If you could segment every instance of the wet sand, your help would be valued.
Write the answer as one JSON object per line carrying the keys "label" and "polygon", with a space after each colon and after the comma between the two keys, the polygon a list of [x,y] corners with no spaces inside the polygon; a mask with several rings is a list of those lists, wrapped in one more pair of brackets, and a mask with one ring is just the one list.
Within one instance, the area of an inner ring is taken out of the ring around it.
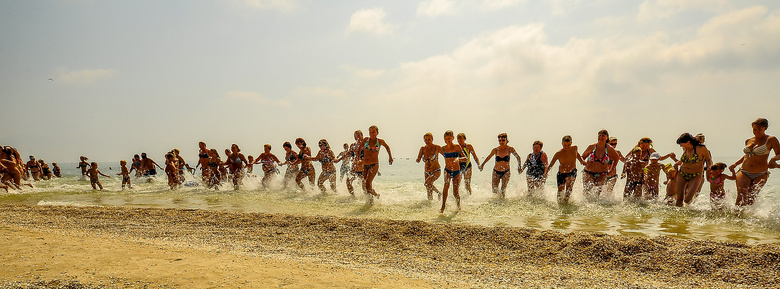
{"label": "wet sand", "polygon": [[520,228],[489,227],[404,221],[196,210],[99,207],[4,205],[0,206],[0,261],[4,267],[0,272],[0,288],[100,288],[107,287],[228,288],[307,287],[388,288],[413,287],[610,287],[663,288],[686,287],[774,287],[780,284],[780,246],[678,239],[666,237],[646,238],[575,232],[570,233]]}

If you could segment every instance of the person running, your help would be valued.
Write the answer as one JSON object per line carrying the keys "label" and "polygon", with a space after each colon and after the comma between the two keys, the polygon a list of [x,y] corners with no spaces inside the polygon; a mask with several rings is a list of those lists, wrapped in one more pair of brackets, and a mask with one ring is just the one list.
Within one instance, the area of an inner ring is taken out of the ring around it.
{"label": "person running", "polygon": [[53,162],[52,165],[52,172],[55,177],[60,178],[61,178],[61,169],[56,162]]}
{"label": "person running", "polygon": [[427,197],[429,201],[433,201],[433,192],[437,194],[439,200],[441,200],[441,192],[436,188],[434,183],[441,175],[441,168],[438,159],[438,155],[442,149],[440,145],[433,144],[433,135],[429,132],[424,134],[423,138],[425,145],[420,148],[416,162],[418,163],[422,160],[425,164],[424,169],[424,183],[427,193]]}
{"label": "person running", "polygon": [[527,185],[529,194],[533,194],[538,191],[543,189],[543,187],[546,181],[546,177],[545,170],[548,165],[548,157],[546,153],[542,151],[543,143],[537,140],[532,145],[532,153],[529,153],[525,162],[521,170],[525,170],[527,175]]}
{"label": "person running", "polygon": [[201,169],[201,178],[203,184],[208,184],[210,177],[210,169],[208,165],[209,161],[211,158],[209,153],[209,149],[207,147],[205,142],[201,141],[198,144],[199,151],[198,154],[198,161],[195,168],[196,170],[199,166]]}
{"label": "person running", "polygon": [[320,162],[322,167],[321,172],[317,180],[317,185],[323,194],[327,193],[326,192],[326,188],[324,185],[325,181],[330,181],[330,186],[332,191],[336,194],[336,177],[337,173],[336,168],[334,164],[336,158],[328,143],[326,139],[321,139],[318,143],[319,151],[317,155],[312,159]]}
{"label": "person running", "polygon": [[446,202],[450,185],[452,182],[453,194],[456,201],[457,209],[459,212],[461,208],[460,202],[459,189],[461,170],[460,161],[464,161],[466,157],[462,147],[453,143],[454,138],[454,134],[450,129],[444,133],[445,146],[442,146],[440,152],[445,161],[445,170],[442,204],[439,212],[443,213],[446,207]]}
{"label": "person running", "polygon": [[299,148],[298,158],[300,162],[300,170],[299,170],[295,180],[297,184],[301,190],[305,190],[302,180],[308,177],[309,182],[312,189],[315,185],[316,170],[311,162],[311,149],[307,145],[304,139],[298,137],[295,141],[296,146]]}
{"label": "person running", "polygon": [[260,163],[262,170],[264,173],[263,179],[261,181],[262,187],[267,188],[273,176],[277,174],[276,164],[280,165],[282,164],[278,158],[271,152],[272,146],[269,144],[264,144],[264,152],[258,156],[257,160],[255,160],[255,163]]}
{"label": "person running", "polygon": [[99,176],[102,176],[110,178],[112,177],[103,173],[98,169],[98,165],[96,162],[92,162],[89,169],[88,168],[87,175],[89,176],[91,185],[94,191],[98,186],[100,190],[104,190],[102,184],[99,180]]}
{"label": "person running", "polygon": [[697,192],[699,183],[703,177],[704,169],[711,164],[711,158],[707,149],[699,145],[699,143],[690,133],[683,133],[676,141],[683,149],[683,153],[680,158],[675,167],[679,166],[678,173],[679,177],[676,181],[677,185],[677,194],[676,207],[689,206]]}
{"label": "person running", "polygon": [[166,174],[169,186],[171,190],[175,189],[180,183],[179,181],[178,162],[175,157],[174,153],[170,152],[165,155],[166,160],[165,165],[166,165],[164,170]]}
{"label": "person running", "polygon": [[477,157],[476,152],[471,144],[466,143],[466,137],[465,133],[459,133],[457,136],[458,145],[463,149],[465,156],[465,161],[460,161],[460,170],[463,175],[464,184],[467,192],[470,195],[472,191],[471,186],[472,171],[472,167],[471,156],[473,156],[475,163],[479,164],[478,155]]}
{"label": "person running", "polygon": [[141,155],[142,166],[143,176],[148,177],[156,176],[157,173],[156,168],[164,169],[162,167],[158,165],[155,161],[150,158],[149,159],[147,155],[144,151]]}
{"label": "person running", "polygon": [[135,171],[135,175],[136,179],[141,177],[143,172],[142,171],[143,164],[141,160],[140,155],[136,154],[135,154],[132,160],[132,163],[130,169],[131,173],[134,169]]}
{"label": "person running", "polygon": [[369,137],[364,138],[359,146],[362,150],[363,154],[362,161],[365,184],[365,190],[368,195],[369,203],[373,203],[373,197],[377,197],[381,196],[373,189],[373,181],[379,170],[379,153],[380,147],[384,147],[388,154],[389,158],[389,164],[392,165],[393,160],[390,148],[384,140],[378,138],[379,130],[376,125],[372,125],[369,129]]}
{"label": "person running", "polygon": [[363,134],[361,130],[356,130],[353,135],[355,141],[350,147],[350,153],[352,160],[352,165],[350,173],[346,179],[346,185],[350,194],[354,197],[354,188],[352,184],[357,179],[360,183],[360,188],[361,188],[365,191],[365,181],[363,173],[364,169],[363,164],[363,160],[364,154],[362,148],[359,146],[363,139]]}
{"label": "person running", "polygon": [[[766,131],[769,125],[768,119],[763,118],[759,118],[751,124],[754,137],[745,140],[744,156],[729,167],[731,172],[735,173],[735,167],[741,164],[739,171],[736,175],[737,196],[735,205],[741,207],[753,205],[756,197],[768,180],[769,173],[768,169],[776,167],[776,161],[780,152],[780,143],[775,136],[767,135]],[[772,151],[776,155],[770,161],[769,157]]]}
{"label": "person running", "polygon": [[287,167],[283,180],[283,189],[286,189],[289,181],[295,179],[299,171],[299,165],[300,161],[296,152],[292,150],[292,146],[290,142],[286,142],[282,144],[286,152],[285,157],[285,161],[279,165],[286,165]]}
{"label": "person running", "polygon": [[712,210],[722,210],[725,204],[724,203],[726,196],[724,186],[725,180],[736,180],[736,176],[733,172],[732,175],[727,175],[723,173],[726,168],[726,164],[721,162],[717,162],[706,171],[706,179],[710,184],[710,203]]}
{"label": "person running", "polygon": [[479,166],[480,171],[482,171],[485,164],[489,161],[491,157],[495,156],[495,162],[492,177],[492,190],[494,194],[499,194],[500,198],[505,198],[506,190],[511,174],[510,159],[510,155],[514,155],[518,162],[518,173],[522,173],[521,158],[514,148],[508,145],[508,137],[506,133],[502,133],[498,135],[498,140],[499,146],[493,149],[491,152],[483,161]]}
{"label": "person running", "polygon": [[350,153],[349,144],[345,143],[343,145],[344,151],[341,152],[336,158],[335,163],[341,162],[340,173],[340,180],[343,180],[345,175],[349,173],[350,171],[351,162],[352,156]]}
{"label": "person running", "polygon": [[623,197],[625,199],[631,198],[637,200],[641,199],[643,187],[644,175],[643,170],[650,160],[650,155],[655,152],[652,141],[649,137],[644,137],[639,140],[637,144],[625,157],[625,164],[620,178],[626,178],[626,182]]}
{"label": "person running", "polygon": [[581,156],[586,162],[583,172],[583,187],[585,197],[599,197],[605,185],[607,177],[610,173],[614,161],[619,160],[619,157],[613,147],[607,144],[609,138],[609,134],[607,130],[600,130],[597,135],[597,142],[588,146],[583,152]]}
{"label": "person running", "polygon": [[84,156],[80,156],[80,161],[78,164],[77,168],[81,169],[82,179],[85,179],[87,175],[87,171],[89,167],[89,163],[87,162],[88,158]]}
{"label": "person running", "polygon": [[45,180],[49,180],[51,179],[53,175],[51,170],[49,166],[45,162],[43,159],[39,159],[38,162],[41,168],[41,178]]}
{"label": "person running", "polygon": [[122,189],[124,190],[126,186],[130,189],[132,189],[130,177],[130,172],[127,167],[127,161],[123,159],[123,160],[120,161],[120,165],[121,167],[120,172],[116,174],[122,176]]}
{"label": "person running", "polygon": [[233,182],[234,190],[238,190],[240,185],[242,184],[242,180],[244,175],[244,168],[247,161],[244,155],[240,152],[241,150],[237,144],[232,144],[231,147],[230,154],[228,155],[226,163],[231,173]]}
{"label": "person running", "polygon": [[207,169],[203,171],[208,177],[205,184],[208,189],[213,188],[218,189],[221,182],[222,177],[221,175],[222,173],[220,169],[223,165],[223,164],[217,150],[213,148],[208,151],[209,159],[207,163]]}
{"label": "person running", "polygon": [[562,138],[562,149],[555,153],[549,165],[545,170],[545,176],[547,176],[550,170],[557,161],[560,163],[556,179],[556,183],[558,188],[557,195],[557,200],[559,204],[568,204],[577,174],[577,170],[576,163],[578,162],[583,165],[586,163],[578,152],[578,147],[572,144],[572,136],[567,135]]}
{"label": "person running", "polygon": [[[610,160],[611,166],[607,178],[605,191],[611,194],[614,192],[614,188],[616,184],[618,175],[617,174],[617,165],[620,163],[616,160]],[[625,163],[626,160],[624,156],[618,148],[617,150],[618,140],[616,137],[610,137],[608,143],[608,144],[614,148],[619,157],[619,161]]]}
{"label": "person running", "polygon": [[41,168],[35,157],[31,155],[30,157],[29,155],[29,160],[26,164],[26,167],[29,173],[33,178],[34,181],[39,181],[41,178]]}

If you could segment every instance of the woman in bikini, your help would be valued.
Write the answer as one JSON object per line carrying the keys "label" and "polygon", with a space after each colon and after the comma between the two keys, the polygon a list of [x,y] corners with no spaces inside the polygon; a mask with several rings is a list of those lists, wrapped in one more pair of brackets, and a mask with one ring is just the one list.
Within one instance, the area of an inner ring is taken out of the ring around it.
{"label": "woman in bikini", "polygon": [[[611,194],[614,192],[614,188],[616,184],[618,175],[617,174],[617,166],[619,163],[617,160],[610,160],[611,165],[610,172],[607,177],[606,184],[606,191]],[[624,162],[626,161],[620,150],[617,150],[618,139],[615,137],[610,137],[608,143],[609,145],[613,147],[618,155],[620,162]]]}
{"label": "woman in bikini", "polygon": [[689,133],[685,133],[680,136],[676,142],[684,149],[679,161],[675,165],[675,169],[679,164],[678,177],[676,181],[677,187],[677,193],[676,206],[689,206],[697,192],[700,183],[703,177],[704,168],[710,166],[712,162],[708,150],[700,145],[698,141]]}
{"label": "woman in bikini", "polygon": [[227,164],[230,170],[232,177],[234,188],[234,190],[238,190],[240,185],[242,184],[242,180],[244,175],[244,168],[247,161],[244,155],[240,151],[240,147],[236,144],[232,144],[231,147],[230,153],[227,157],[228,159]]}
{"label": "woman in bikini", "polygon": [[377,126],[373,125],[369,128],[369,137],[364,138],[359,146],[362,150],[363,155],[362,159],[364,180],[365,180],[365,188],[368,195],[369,203],[373,203],[373,197],[379,197],[379,195],[373,188],[373,181],[379,170],[379,153],[380,147],[384,147],[388,154],[389,158],[389,164],[392,165],[393,160],[390,148],[384,140],[377,137],[379,132]]}
{"label": "woman in bikini", "polygon": [[295,180],[297,184],[301,189],[301,190],[305,190],[302,180],[308,177],[310,185],[313,188],[315,185],[316,172],[314,167],[311,161],[311,149],[307,145],[304,139],[298,137],[295,141],[296,146],[299,148],[298,158],[300,162],[300,169],[297,174]]}
{"label": "woman in bikini", "polygon": [[321,163],[322,169],[320,174],[317,180],[317,184],[323,194],[327,193],[326,192],[326,187],[324,186],[325,180],[330,181],[330,186],[332,191],[336,194],[336,179],[337,173],[336,168],[334,164],[335,159],[335,155],[331,149],[326,139],[321,139],[318,143],[320,150],[313,160],[319,161]]}
{"label": "woman in bikini", "polygon": [[585,166],[583,170],[583,186],[585,197],[598,197],[606,184],[607,177],[613,167],[612,165],[615,160],[619,160],[619,157],[614,148],[606,143],[609,138],[609,134],[607,130],[602,130],[598,132],[597,143],[589,145],[583,152],[581,156],[585,161]]}
{"label": "woman in bikini", "polygon": [[466,143],[466,137],[465,133],[459,133],[457,136],[458,145],[462,147],[465,157],[465,161],[460,161],[460,169],[463,175],[464,182],[466,190],[469,195],[471,194],[471,188],[472,168],[471,157],[472,155],[475,163],[479,164],[479,161],[476,152],[471,144]]}
{"label": "woman in bikini", "polygon": [[293,179],[297,176],[299,169],[299,164],[300,162],[298,158],[298,154],[292,150],[292,146],[290,142],[286,142],[282,144],[286,152],[285,157],[285,161],[279,165],[288,165],[283,179],[283,189],[286,189],[289,181]]}
{"label": "woman in bikini", "polygon": [[433,201],[433,192],[437,193],[439,199],[441,199],[441,192],[436,188],[434,183],[441,175],[441,169],[438,160],[438,155],[441,151],[441,147],[439,145],[433,144],[433,135],[429,132],[423,136],[425,145],[420,148],[416,162],[418,163],[422,160],[425,164],[424,173],[424,185],[427,191],[427,196],[429,201]]}
{"label": "woman in bikini", "polygon": [[[768,169],[776,167],[776,161],[780,152],[780,143],[777,138],[766,134],[766,130],[769,124],[767,119],[760,118],[752,123],[752,129],[754,137],[747,139],[743,151],[745,155],[732,165],[729,168],[731,172],[735,172],[735,167],[741,164],[741,167],[736,175],[737,194],[736,205],[742,207],[754,204],[756,196],[767,182],[769,174]],[[769,156],[773,150],[775,156],[770,161]]]}
{"label": "woman in bikini", "polygon": [[259,157],[255,160],[255,164],[260,163],[262,170],[264,173],[263,179],[261,181],[262,187],[266,189],[272,177],[278,172],[274,164],[282,164],[280,161],[271,151],[272,148],[270,144],[264,144],[264,152],[258,156]]}
{"label": "woman in bikini", "polygon": [[545,170],[548,164],[548,157],[546,153],[542,151],[543,143],[537,140],[532,145],[532,153],[528,154],[526,161],[523,165],[522,171],[526,169],[528,190],[529,194],[532,194],[543,188],[546,179]]}
{"label": "woman in bikini", "polygon": [[37,161],[33,155],[29,156],[29,160],[26,165],[27,169],[28,170],[30,175],[32,176],[34,181],[36,181],[40,180],[41,176],[41,169],[40,165]]}
{"label": "woman in bikini", "polygon": [[[492,189],[494,194],[498,194],[502,199],[505,198],[506,188],[511,175],[510,170],[510,154],[515,156],[518,162],[518,172],[521,173],[522,169],[520,166],[521,162],[521,158],[514,148],[508,145],[508,138],[506,133],[500,133],[498,137],[499,146],[493,149],[489,155],[483,161],[479,166],[479,170],[483,170],[485,163],[490,160],[491,157],[495,156],[495,163],[492,176]],[[501,185],[500,190],[499,189],[499,184]]]}
{"label": "woman in bikini", "polygon": [[450,183],[452,183],[453,195],[456,200],[457,210],[461,209],[460,203],[459,188],[461,171],[459,162],[465,160],[465,155],[463,150],[460,145],[453,144],[454,137],[454,133],[449,130],[444,133],[445,146],[441,147],[440,153],[441,153],[445,160],[445,170],[444,183],[442,203],[440,213],[444,212],[446,205]]}
{"label": "woman in bikini", "polygon": [[212,188],[218,189],[220,182],[222,178],[220,168],[222,166],[222,162],[217,150],[213,148],[208,151],[209,158],[206,165],[208,169],[204,169],[204,172],[207,172],[208,179],[206,180],[206,184],[207,188]]}
{"label": "woman in bikini", "polygon": [[[195,168],[196,170],[199,166],[201,169],[202,182],[205,184],[207,183],[210,177],[209,172],[208,163],[210,158],[208,149],[204,141],[200,141],[198,144],[199,149],[198,156],[198,162]],[[135,158],[134,161],[135,164]]]}

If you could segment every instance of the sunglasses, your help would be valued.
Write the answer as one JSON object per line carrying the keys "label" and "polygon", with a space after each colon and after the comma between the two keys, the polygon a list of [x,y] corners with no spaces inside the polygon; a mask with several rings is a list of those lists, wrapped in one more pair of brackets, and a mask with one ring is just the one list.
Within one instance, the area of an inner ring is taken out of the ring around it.
{"label": "sunglasses", "polygon": [[610,145],[615,146],[617,145],[616,141],[615,143],[610,143]]}

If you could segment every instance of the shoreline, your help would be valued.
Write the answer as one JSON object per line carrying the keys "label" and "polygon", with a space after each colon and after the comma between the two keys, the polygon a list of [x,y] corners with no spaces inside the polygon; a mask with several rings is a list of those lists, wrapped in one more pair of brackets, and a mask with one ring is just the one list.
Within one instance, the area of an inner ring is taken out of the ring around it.
{"label": "shoreline", "polygon": [[[194,276],[209,276],[201,283],[187,283],[186,287],[208,288],[218,286],[269,287],[261,281],[280,274],[289,274],[298,278],[278,286],[303,287],[392,287],[402,283],[404,287],[583,287],[731,287],[770,286],[780,283],[780,245],[748,245],[736,242],[690,240],[665,237],[633,237],[577,232],[564,233],[537,229],[496,227],[457,224],[432,224],[420,221],[409,221],[198,210],[114,207],[79,207],[0,204],[0,238],[3,242],[0,252],[3,263],[29,274],[7,272],[0,276],[0,288],[17,281],[29,285],[38,280],[58,280],[57,276],[68,276],[80,283],[108,287],[119,279],[126,284],[143,284],[181,287]],[[208,266],[188,278],[177,261],[163,262],[149,275],[131,274],[128,269],[169,254],[180,254],[169,259],[212,261],[216,269],[232,264],[255,273],[231,278],[229,272],[206,274]],[[85,250],[100,251],[107,260],[126,260],[131,255],[139,264],[95,266],[91,278],[84,270],[72,269],[82,265],[76,258],[70,260],[56,257],[73,253],[62,244],[81,244]],[[259,263],[271,264],[286,271],[258,275],[255,271],[270,268]],[[30,261],[37,253],[50,250],[53,257],[38,262]],[[62,259],[61,273],[45,267],[52,259]],[[101,250],[106,246],[114,246],[125,250]],[[303,278],[304,271],[315,277]],[[250,276],[267,276],[255,280]],[[25,247],[25,241],[35,245]],[[320,283],[309,284],[312,279]]]}

